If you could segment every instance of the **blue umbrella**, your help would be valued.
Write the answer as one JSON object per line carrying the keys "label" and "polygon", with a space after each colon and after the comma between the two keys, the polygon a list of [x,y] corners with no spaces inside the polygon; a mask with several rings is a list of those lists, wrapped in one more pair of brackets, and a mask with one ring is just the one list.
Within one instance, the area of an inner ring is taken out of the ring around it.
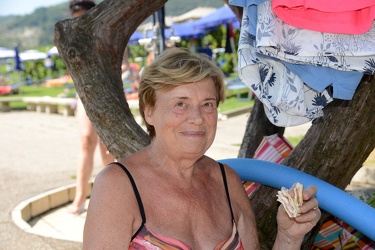
{"label": "blue umbrella", "polygon": [[[166,28],[164,31],[165,36],[168,40],[172,35],[172,29],[173,31],[173,36],[179,37],[182,39],[187,39],[203,37],[205,35],[205,31],[202,29],[195,27],[193,21],[187,21],[189,22],[182,23],[178,23],[172,24],[170,28]],[[148,30],[146,35],[148,38],[152,38],[154,34],[153,35],[153,30]]]}
{"label": "blue umbrella", "polygon": [[210,14],[206,16],[201,18],[194,23],[194,26],[201,29],[208,30],[216,29],[219,26],[223,24],[232,23],[234,27],[240,27],[239,22],[236,16],[233,12],[228,5],[224,5],[215,11]]}
{"label": "blue umbrella", "polygon": [[16,46],[14,47],[15,55],[14,57],[15,63],[14,69],[17,71],[22,71],[23,69],[22,70],[21,60],[19,55],[18,46]]}
{"label": "blue umbrella", "polygon": [[135,45],[138,44],[138,40],[143,39],[144,37],[144,36],[141,32],[137,31],[135,31],[130,38],[128,43],[131,45]]}
{"label": "blue umbrella", "polygon": [[180,38],[182,39],[187,39],[203,37],[205,35],[205,31],[203,29],[194,26],[194,22],[193,21],[190,21],[186,22],[178,24],[173,24],[172,27],[174,31],[174,36],[182,37]]}

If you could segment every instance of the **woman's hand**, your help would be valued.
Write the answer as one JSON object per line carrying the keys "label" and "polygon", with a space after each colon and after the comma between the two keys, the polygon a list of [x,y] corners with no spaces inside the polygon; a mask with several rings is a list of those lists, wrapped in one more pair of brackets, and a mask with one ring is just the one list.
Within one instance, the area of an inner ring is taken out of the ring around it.
{"label": "woman's hand", "polygon": [[[277,215],[278,231],[278,236],[279,240],[290,242],[292,241],[297,242],[302,242],[305,235],[307,233],[316,225],[319,220],[321,216],[321,212],[318,206],[318,200],[314,197],[318,189],[313,185],[311,185],[303,191],[302,195],[304,203],[300,208],[301,211],[301,215],[294,218],[290,218],[282,205],[280,205],[278,211]],[[291,191],[288,193],[293,197],[295,194]],[[289,190],[293,190],[295,183],[291,189]]]}

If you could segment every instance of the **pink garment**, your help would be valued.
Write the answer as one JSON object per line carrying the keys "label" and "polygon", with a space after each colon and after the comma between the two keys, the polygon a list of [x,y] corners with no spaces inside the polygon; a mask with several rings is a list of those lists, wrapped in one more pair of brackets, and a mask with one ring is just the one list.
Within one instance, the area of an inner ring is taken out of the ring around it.
{"label": "pink garment", "polygon": [[291,0],[272,0],[272,9],[277,16],[286,23],[296,27],[316,31],[331,33],[354,34],[361,34],[366,32],[370,29],[375,17],[375,0]]}

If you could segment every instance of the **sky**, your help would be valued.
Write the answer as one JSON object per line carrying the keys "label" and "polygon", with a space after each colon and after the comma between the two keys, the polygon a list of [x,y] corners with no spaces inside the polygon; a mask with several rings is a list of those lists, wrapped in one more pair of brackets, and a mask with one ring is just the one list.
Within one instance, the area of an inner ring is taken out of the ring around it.
{"label": "sky", "polygon": [[30,14],[36,9],[42,7],[48,7],[56,5],[63,3],[67,3],[70,1],[68,0],[0,0],[0,16],[15,15],[23,15]]}

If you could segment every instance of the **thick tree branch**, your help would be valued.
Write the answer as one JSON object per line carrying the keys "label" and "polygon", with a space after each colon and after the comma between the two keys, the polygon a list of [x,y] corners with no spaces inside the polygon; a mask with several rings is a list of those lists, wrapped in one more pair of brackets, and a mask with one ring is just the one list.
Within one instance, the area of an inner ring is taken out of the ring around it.
{"label": "thick tree branch", "polygon": [[139,25],[149,16],[163,5],[167,0],[106,0],[79,18],[66,20],[59,22],[55,25],[55,44],[74,81],[77,92],[83,103],[88,115],[99,135],[107,146],[109,150],[117,159],[136,151],[148,144],[149,140],[147,135],[134,119],[125,100],[121,77],[121,67],[122,57],[129,38]]}
{"label": "thick tree branch", "polygon": [[[353,100],[349,101],[343,101],[335,100],[326,107],[324,116],[316,120],[308,131],[303,139],[283,162],[283,164],[305,172],[315,176],[336,186],[344,190],[350,182],[355,173],[361,168],[363,163],[374,149],[375,145],[375,129],[373,125],[375,124],[375,76],[363,78],[354,96]],[[253,206],[257,217],[262,245],[264,249],[270,249],[273,240],[276,235],[276,216],[278,203],[275,198],[276,190],[263,185],[255,194],[252,199]],[[309,239],[305,243],[302,249],[309,249],[319,228],[318,226],[310,235]],[[325,214],[319,224],[326,218]]]}
{"label": "thick tree branch", "polygon": [[251,113],[248,119],[245,132],[243,139],[238,156],[238,158],[253,158],[256,150],[261,142],[264,136],[272,135],[277,133],[280,134],[284,134],[285,128],[283,127],[278,127],[272,124],[267,117],[264,110],[263,103],[259,99],[255,97],[253,110],[252,108]]}

